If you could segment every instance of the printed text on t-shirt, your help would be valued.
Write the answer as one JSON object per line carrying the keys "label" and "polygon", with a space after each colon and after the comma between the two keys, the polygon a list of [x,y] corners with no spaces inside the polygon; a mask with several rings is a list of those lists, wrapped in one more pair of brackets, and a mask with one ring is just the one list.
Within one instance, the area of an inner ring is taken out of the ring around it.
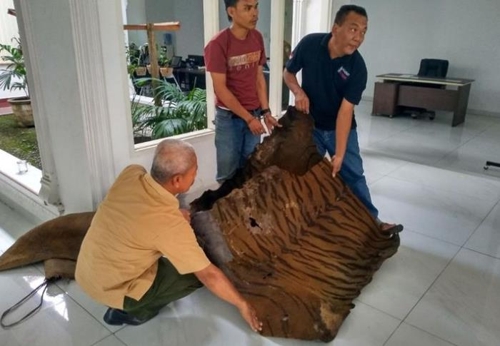
{"label": "printed text on t-shirt", "polygon": [[231,57],[228,59],[228,63],[229,69],[230,70],[236,69],[238,71],[242,69],[242,68],[247,69],[253,67],[257,64],[259,63],[261,55],[261,51],[257,51],[253,52],[237,56]]}

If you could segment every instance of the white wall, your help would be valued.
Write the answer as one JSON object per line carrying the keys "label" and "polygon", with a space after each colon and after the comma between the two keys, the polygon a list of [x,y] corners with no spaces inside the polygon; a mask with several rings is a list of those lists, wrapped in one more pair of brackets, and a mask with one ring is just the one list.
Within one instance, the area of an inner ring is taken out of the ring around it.
{"label": "white wall", "polygon": [[14,43],[10,40],[14,37],[19,37],[17,26],[16,18],[13,16],[8,14],[7,10],[14,7],[13,0],[2,0],[0,3],[0,43],[12,45]]}
{"label": "white wall", "polygon": [[[5,0],[0,2],[0,44],[15,45],[18,43],[12,41],[12,38],[17,38],[19,37],[16,18],[13,16],[8,14],[7,11],[10,8],[14,8],[13,0]],[[0,99],[4,99],[13,97],[24,96],[24,92],[19,90],[12,91],[0,89]],[[7,69],[7,64],[2,63],[0,58],[0,70]]]}
{"label": "white wall", "polygon": [[[178,21],[181,23],[181,30],[172,33],[175,50],[175,55],[179,55],[185,58],[190,54],[203,55],[204,42],[203,23],[203,3],[199,0],[128,0],[127,15],[127,22],[133,24],[151,22]],[[271,0],[264,0],[259,3],[260,12],[257,29],[263,34],[266,52],[269,56],[270,40]],[[145,32],[133,31],[129,31],[129,41],[140,45],[146,42],[147,38]],[[219,1],[219,25],[221,29],[226,28],[229,24],[227,18],[223,1]],[[163,44],[162,33],[157,33],[156,38],[159,44]],[[291,20],[291,6],[292,0],[287,0],[290,4],[290,22]],[[291,30],[289,34],[291,37]]]}
{"label": "white wall", "polygon": [[204,34],[203,30],[204,26],[203,20],[203,2],[200,0],[174,0],[174,9],[176,20],[181,21],[181,29],[175,33],[176,38],[176,42],[175,46],[176,54],[185,58],[190,54],[199,55],[203,55],[204,41]]}
{"label": "white wall", "polygon": [[366,8],[369,18],[369,30],[364,43],[360,50],[364,57],[369,71],[368,84],[364,96],[369,98],[373,96],[375,76],[386,72],[417,73],[421,58],[440,58],[450,60],[448,76],[476,79],[472,85],[469,103],[469,111],[489,114],[500,115],[500,79],[497,74],[500,57],[500,45],[499,41],[500,25],[498,18],[500,11],[500,1],[496,0],[377,0],[357,0],[355,3]]}
{"label": "white wall", "polygon": [[[26,96],[23,90],[16,90],[10,91],[12,90],[6,90],[0,89],[0,99],[7,99],[11,98],[18,97]],[[6,65],[2,64],[0,64],[0,71],[6,68]]]}
{"label": "white wall", "polygon": [[[181,25],[180,31],[171,32],[175,49],[175,55],[179,55],[185,58],[190,54],[202,55],[204,46],[203,25],[203,3],[198,0],[145,0],[145,10],[147,22],[179,21]],[[163,44],[163,32],[159,32],[156,36],[158,44]],[[131,1],[138,1],[136,0],[128,0]]]}
{"label": "white wall", "polygon": [[[146,17],[146,0],[124,0],[127,2],[126,6],[126,13],[127,15],[126,20],[126,24],[144,24],[147,22]],[[128,32],[129,42],[134,43],[139,46],[147,42],[147,35],[146,31],[130,30]]]}
{"label": "white wall", "polygon": [[[270,35],[271,28],[270,30],[271,12],[271,3],[270,5],[271,0],[261,0],[259,3],[259,19],[257,25],[257,29],[262,33],[264,40],[264,44],[267,58],[270,56],[270,41],[271,33]],[[220,6],[223,7],[225,6]]]}

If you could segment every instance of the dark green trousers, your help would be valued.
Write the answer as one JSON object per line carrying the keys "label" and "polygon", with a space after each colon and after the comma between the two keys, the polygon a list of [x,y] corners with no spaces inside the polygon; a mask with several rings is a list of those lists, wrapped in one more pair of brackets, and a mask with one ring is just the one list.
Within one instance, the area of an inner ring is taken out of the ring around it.
{"label": "dark green trousers", "polygon": [[151,287],[139,301],[129,297],[125,297],[123,310],[132,315],[140,319],[149,319],[157,315],[161,309],[171,302],[182,298],[186,296],[203,286],[194,274],[181,275],[175,268],[166,258],[163,257],[158,260],[158,270],[154,281]]}

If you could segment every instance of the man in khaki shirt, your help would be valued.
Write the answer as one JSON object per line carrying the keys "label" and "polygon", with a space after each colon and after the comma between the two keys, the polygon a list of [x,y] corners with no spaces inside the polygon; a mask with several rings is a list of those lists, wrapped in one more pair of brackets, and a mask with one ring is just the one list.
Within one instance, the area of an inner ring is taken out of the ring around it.
{"label": "man in khaki shirt", "polygon": [[106,323],[116,325],[126,324],[139,325],[156,316],[161,309],[172,301],[182,298],[203,285],[219,297],[236,306],[244,318],[254,331],[261,330],[262,325],[257,318],[254,309],[239,293],[223,273],[209,261],[198,244],[189,222],[189,211],[180,210],[176,195],[188,191],[194,181],[197,171],[197,159],[192,145],[178,140],[164,140],[157,146],[150,174],[140,165],[132,165],[123,170],[99,207],[81,246],[75,274],[76,280],[86,293],[99,302],[110,307],[104,316]]}

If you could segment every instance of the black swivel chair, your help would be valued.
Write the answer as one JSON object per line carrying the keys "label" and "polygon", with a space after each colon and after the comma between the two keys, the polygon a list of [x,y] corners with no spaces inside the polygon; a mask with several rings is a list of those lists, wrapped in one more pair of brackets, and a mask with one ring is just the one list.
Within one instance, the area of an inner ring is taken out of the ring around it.
{"label": "black swivel chair", "polygon": [[[445,78],[447,74],[449,64],[448,60],[436,59],[421,59],[420,66],[418,74],[419,77],[438,78]],[[406,110],[410,112],[413,118],[417,118],[419,114],[427,114],[432,121],[435,117],[435,112],[427,110],[423,108],[411,108]],[[429,88],[444,88],[444,86],[440,85],[431,84],[427,84],[426,87]]]}
{"label": "black swivel chair", "polygon": [[483,170],[488,170],[490,166],[500,168],[500,163],[498,162],[490,161],[486,161],[486,163],[483,168],[485,169]]}
{"label": "black swivel chair", "polygon": [[448,60],[434,59],[422,59],[420,63],[420,67],[419,69],[418,76],[426,77],[430,77],[445,78],[447,74],[449,64]]}

